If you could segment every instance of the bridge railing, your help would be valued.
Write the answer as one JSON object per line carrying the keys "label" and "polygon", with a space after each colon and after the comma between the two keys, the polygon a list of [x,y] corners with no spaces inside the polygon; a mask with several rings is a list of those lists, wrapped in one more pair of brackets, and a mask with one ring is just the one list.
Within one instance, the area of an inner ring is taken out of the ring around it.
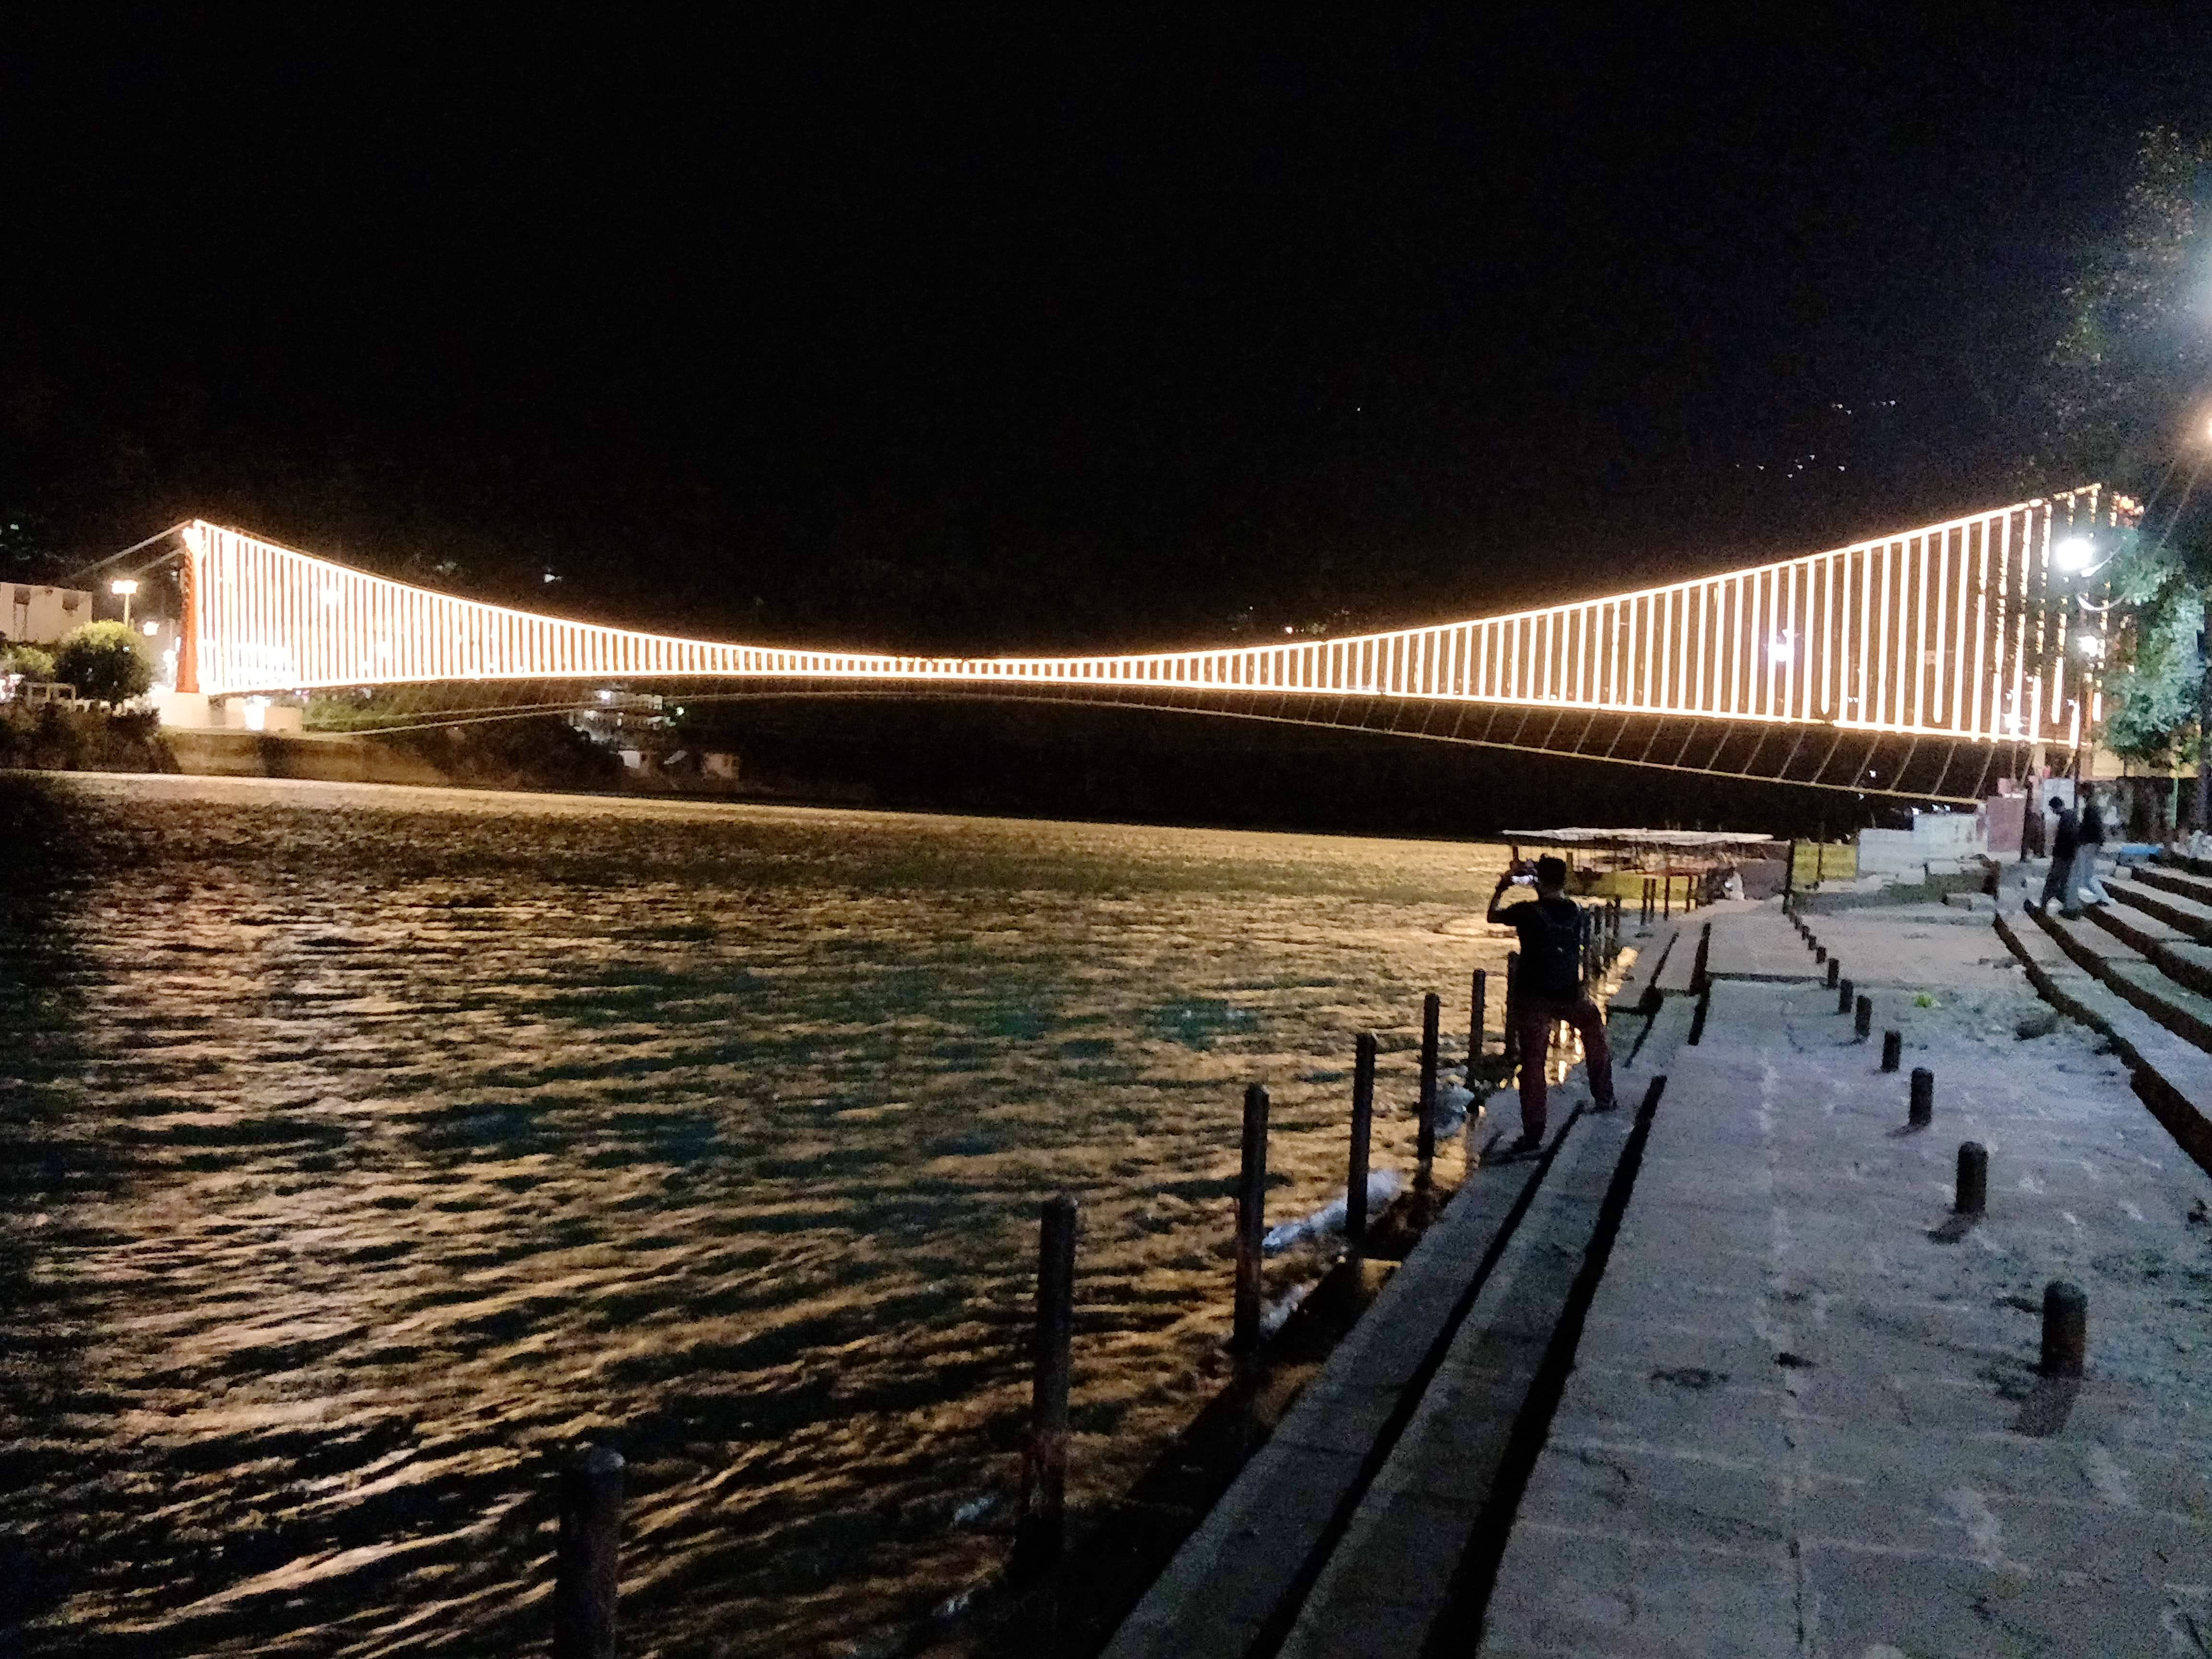
{"label": "bridge railing", "polygon": [[491,679],[708,678],[998,682],[1428,699],[1833,726],[2016,741],[2075,741],[2097,695],[2069,665],[2068,642],[2083,628],[2102,638],[2104,620],[2051,577],[2053,538],[2130,510],[2094,485],[1793,560],[1598,599],[1490,617],[1341,638],[1164,653],[1039,658],[951,658],[792,649],[687,639],[577,622],[453,597],[366,573],[202,521],[186,527],[192,689],[216,695]]}

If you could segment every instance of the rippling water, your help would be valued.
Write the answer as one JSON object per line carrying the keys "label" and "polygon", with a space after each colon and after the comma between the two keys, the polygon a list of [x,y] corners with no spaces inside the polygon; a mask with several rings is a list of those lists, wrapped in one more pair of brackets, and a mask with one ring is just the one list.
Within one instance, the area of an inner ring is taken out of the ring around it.
{"label": "rippling water", "polygon": [[[1073,1501],[1122,1486],[1221,1378],[1238,1091],[1256,1078],[1274,1093],[1273,1214],[1317,1207],[1340,1181],[1352,1034],[1382,1030],[1386,1103],[1410,1098],[1420,993],[1442,989],[1452,1030],[1469,969],[1503,961],[1477,926],[1498,850],[1414,842],[254,781],[0,776],[0,1133],[5,1135],[0,1375],[0,1620],[30,1651],[70,1655],[541,1651],[549,1612],[549,1455],[586,1436],[617,1445],[632,1462],[623,1569],[626,1654],[855,1653],[996,1559],[1026,1390],[1023,1357],[1037,1200],[1060,1188],[1082,1200]],[[1392,1109],[1378,1125],[1377,1166],[1410,1163],[1411,1120]],[[1273,1264],[1276,1289],[1318,1271],[1310,1255]]]}

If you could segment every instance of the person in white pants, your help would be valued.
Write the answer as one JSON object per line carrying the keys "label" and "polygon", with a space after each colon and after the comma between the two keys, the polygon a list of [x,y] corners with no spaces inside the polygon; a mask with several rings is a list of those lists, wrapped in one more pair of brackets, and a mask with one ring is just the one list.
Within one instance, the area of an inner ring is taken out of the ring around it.
{"label": "person in white pants", "polygon": [[2105,832],[2100,806],[2094,791],[2084,787],[2080,816],[2074,879],[2075,889],[2083,902],[2108,905],[2112,900],[2102,884],[2097,866]]}

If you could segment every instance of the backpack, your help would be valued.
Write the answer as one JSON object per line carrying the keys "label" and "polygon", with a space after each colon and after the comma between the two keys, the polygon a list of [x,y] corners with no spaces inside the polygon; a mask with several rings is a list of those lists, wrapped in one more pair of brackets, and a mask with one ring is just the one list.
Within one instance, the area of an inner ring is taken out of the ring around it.
{"label": "backpack", "polygon": [[1583,911],[1565,899],[1554,902],[1539,899],[1531,908],[1538,913],[1528,920],[1539,925],[1522,929],[1522,958],[1519,970],[1520,985],[1528,995],[1545,1000],[1573,1000],[1582,994]]}

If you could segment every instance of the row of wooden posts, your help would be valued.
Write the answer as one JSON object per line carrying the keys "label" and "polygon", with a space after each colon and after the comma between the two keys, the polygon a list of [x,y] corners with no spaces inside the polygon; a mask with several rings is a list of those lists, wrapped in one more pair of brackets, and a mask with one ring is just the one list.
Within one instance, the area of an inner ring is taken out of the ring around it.
{"label": "row of wooden posts", "polygon": [[[1060,1194],[1043,1201],[1040,1222],[1031,1399],[1012,1564],[1015,1578],[1034,1577],[1056,1563],[1064,1546],[1077,1207],[1074,1198]],[[563,1464],[559,1475],[554,1659],[612,1659],[617,1650],[617,1566],[624,1462],[611,1447],[585,1446]],[[1245,1090],[1237,1194],[1236,1260],[1231,1349],[1241,1358],[1261,1345],[1269,1095],[1256,1082]],[[1347,1255],[1358,1260],[1366,1245],[1370,1158],[1378,1041],[1370,1030],[1356,1036],[1344,1231]],[[1442,1000],[1430,992],[1423,1002],[1415,1180],[1417,1188],[1430,1187],[1436,1150]],[[1585,979],[1596,980],[1619,951],[1623,903],[1613,898],[1584,910],[1583,956]],[[1468,1087],[1476,1091],[1486,1049],[1487,972],[1471,974]],[[1508,952],[1503,1052],[1509,1071],[1520,1063],[1516,991],[1519,953]],[[1651,915],[1651,883],[1646,882],[1645,917]]]}
{"label": "row of wooden posts", "polygon": [[[1658,876],[1645,876],[1641,881],[1641,921],[1647,927],[1656,921],[1670,920],[1674,913],[1674,872]],[[1714,902],[1717,884],[1726,878],[1717,867],[1693,875],[1685,872],[1680,908],[1686,915],[1694,908]],[[1611,901],[1616,907],[1621,901]]]}
{"label": "row of wooden posts", "polygon": [[[1014,1553],[1016,1577],[1043,1572],[1057,1559],[1063,1542],[1076,1201],[1063,1194],[1045,1201],[1041,1223],[1031,1415]],[[1265,1209],[1270,1100],[1267,1087],[1255,1082],[1244,1092],[1236,1200],[1236,1249],[1231,1351],[1243,1357],[1258,1349],[1262,1337]],[[1346,1256],[1357,1261],[1367,1242],[1370,1160],[1379,1039],[1368,1030],[1355,1038],[1344,1230]],[[1436,1152],[1441,1058],[1441,997],[1432,991],[1424,995],[1417,1098],[1416,1188],[1430,1187]],[[1584,908],[1583,952],[1585,979],[1596,980],[1618,952],[1624,910],[1620,900]],[[1470,1092],[1478,1091],[1486,1047],[1488,973],[1480,969],[1471,973],[1467,1076]],[[1509,1068],[1518,1065],[1517,952],[1507,953],[1503,1052]]]}

